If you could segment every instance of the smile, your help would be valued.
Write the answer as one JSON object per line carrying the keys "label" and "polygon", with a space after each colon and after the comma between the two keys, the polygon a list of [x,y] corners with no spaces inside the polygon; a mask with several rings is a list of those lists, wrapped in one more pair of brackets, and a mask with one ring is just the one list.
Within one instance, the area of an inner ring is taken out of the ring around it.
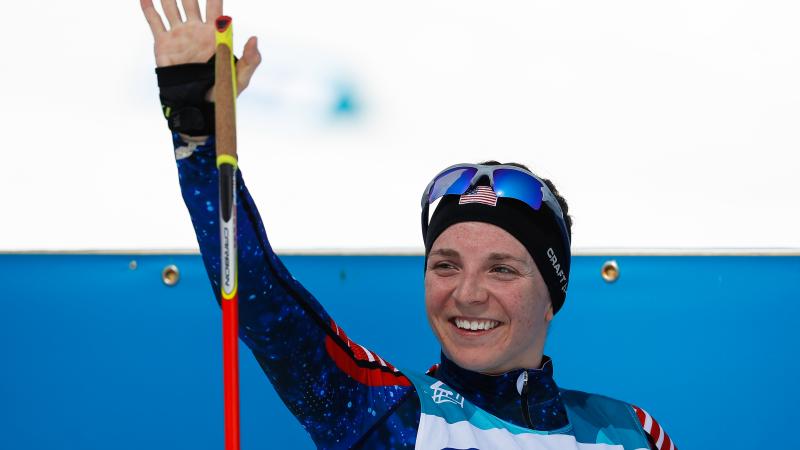
{"label": "smile", "polygon": [[491,330],[495,328],[500,325],[500,322],[494,320],[486,319],[478,319],[472,320],[468,319],[454,318],[452,321],[456,327],[463,330],[476,331],[486,331]]}

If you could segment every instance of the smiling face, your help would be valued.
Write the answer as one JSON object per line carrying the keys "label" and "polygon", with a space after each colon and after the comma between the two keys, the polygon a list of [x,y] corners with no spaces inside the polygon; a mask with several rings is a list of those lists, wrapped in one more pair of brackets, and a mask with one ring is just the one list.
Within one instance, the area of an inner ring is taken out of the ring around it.
{"label": "smiling face", "polygon": [[481,222],[460,222],[449,227],[437,237],[428,256],[425,278],[426,313],[432,328],[439,340],[446,356],[463,368],[487,374],[500,374],[514,369],[539,367],[548,326],[553,316],[548,290],[532,258],[524,246],[508,232],[496,226]]}

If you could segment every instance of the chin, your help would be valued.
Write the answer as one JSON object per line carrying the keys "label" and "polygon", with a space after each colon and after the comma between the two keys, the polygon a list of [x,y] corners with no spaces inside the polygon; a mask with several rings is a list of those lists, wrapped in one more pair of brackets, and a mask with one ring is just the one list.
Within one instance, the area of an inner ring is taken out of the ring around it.
{"label": "chin", "polygon": [[452,352],[453,351],[444,351],[448,358],[454,362],[460,367],[472,371],[487,374],[496,374],[504,372],[508,370],[502,370],[501,362],[491,357],[492,351],[485,349],[471,349]]}

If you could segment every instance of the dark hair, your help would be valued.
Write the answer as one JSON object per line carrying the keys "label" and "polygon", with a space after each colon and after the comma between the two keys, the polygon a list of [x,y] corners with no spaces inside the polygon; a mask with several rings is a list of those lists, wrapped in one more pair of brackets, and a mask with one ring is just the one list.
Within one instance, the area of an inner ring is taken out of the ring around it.
{"label": "dark hair", "polygon": [[[547,186],[556,198],[563,212],[570,240],[572,239],[571,233],[572,219],[568,212],[568,205],[565,199],[559,193],[552,181],[537,175]],[[532,173],[535,173],[533,171],[523,164],[512,162],[503,163],[493,160],[478,163],[482,165],[508,165],[524,169]]]}

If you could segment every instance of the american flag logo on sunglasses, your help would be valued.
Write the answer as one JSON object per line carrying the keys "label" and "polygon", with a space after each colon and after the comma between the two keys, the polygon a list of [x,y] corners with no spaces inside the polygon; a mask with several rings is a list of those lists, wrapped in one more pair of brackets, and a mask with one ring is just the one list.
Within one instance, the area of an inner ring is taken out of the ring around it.
{"label": "american flag logo on sunglasses", "polygon": [[496,206],[497,202],[497,196],[491,187],[480,185],[472,188],[460,196],[458,205],[474,203],[479,203],[491,206]]}

